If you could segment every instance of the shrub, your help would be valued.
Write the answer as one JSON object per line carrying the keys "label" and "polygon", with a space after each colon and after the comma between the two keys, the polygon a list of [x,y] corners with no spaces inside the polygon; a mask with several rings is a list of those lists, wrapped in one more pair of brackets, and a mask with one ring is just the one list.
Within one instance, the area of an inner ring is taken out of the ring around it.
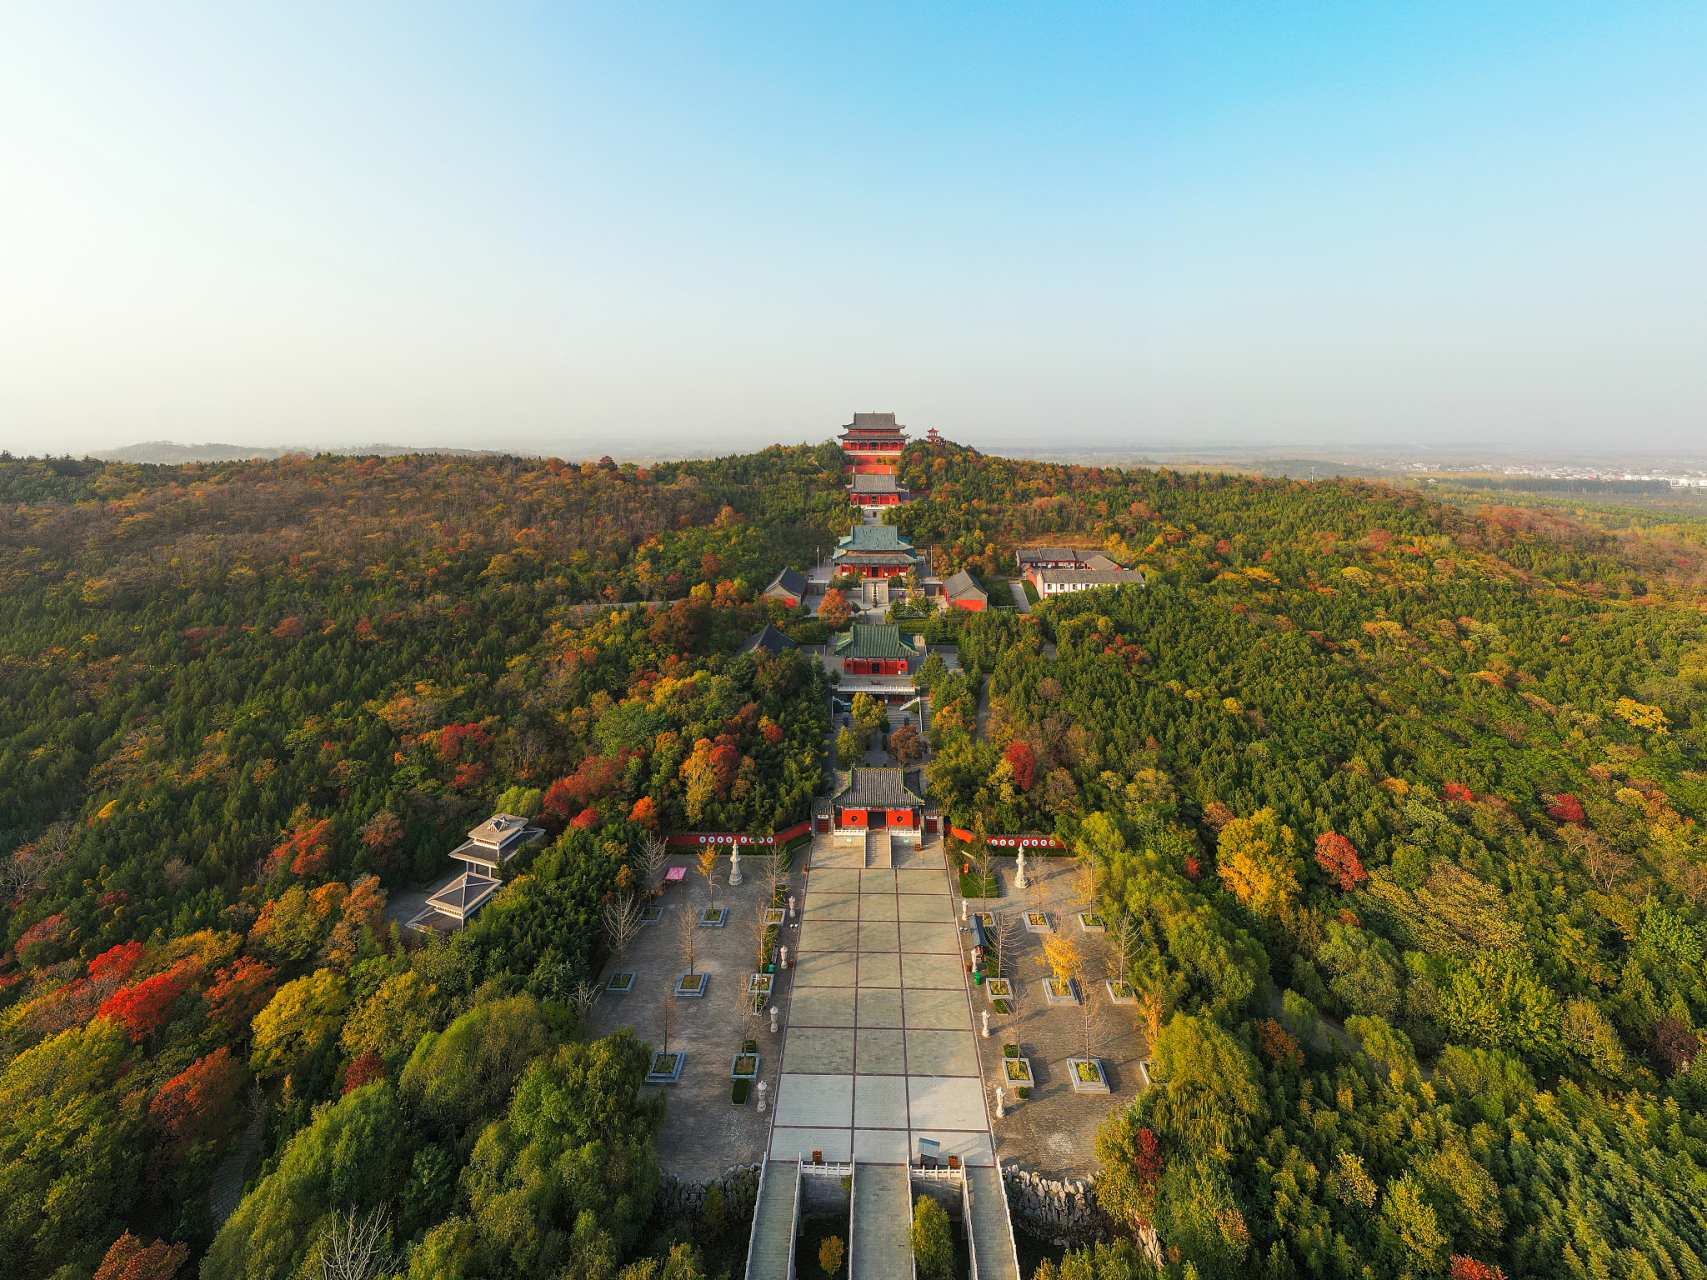
{"label": "shrub", "polygon": [[921,1194],[916,1202],[911,1232],[911,1239],[918,1276],[923,1280],[952,1280],[955,1264],[954,1250],[947,1213],[931,1196]]}

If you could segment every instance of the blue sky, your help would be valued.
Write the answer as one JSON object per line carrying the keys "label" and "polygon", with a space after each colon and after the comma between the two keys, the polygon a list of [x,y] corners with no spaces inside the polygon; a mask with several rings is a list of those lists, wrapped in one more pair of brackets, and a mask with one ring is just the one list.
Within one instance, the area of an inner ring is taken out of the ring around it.
{"label": "blue sky", "polygon": [[18,451],[99,448],[146,439],[536,446],[550,452],[679,439],[704,447],[824,438],[856,409],[882,408],[970,443],[1454,443],[1706,450],[1707,220],[1707,11],[1698,5],[602,5],[92,5],[8,5],[0,23],[0,445]]}

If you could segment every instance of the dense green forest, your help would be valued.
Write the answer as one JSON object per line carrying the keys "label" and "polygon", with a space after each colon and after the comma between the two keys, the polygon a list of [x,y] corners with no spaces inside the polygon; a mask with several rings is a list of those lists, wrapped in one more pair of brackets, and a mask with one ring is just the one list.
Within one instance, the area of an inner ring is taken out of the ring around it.
{"label": "dense green forest", "polygon": [[[1002,460],[964,459],[964,479],[903,519],[946,538],[972,520],[985,538],[1085,532],[1150,575],[1148,587],[1058,597],[1025,620],[992,618],[990,740],[973,739],[973,684],[952,681],[937,717],[933,791],[961,822],[990,831],[1057,830],[1095,873],[1152,1036],[1159,1087],[1104,1127],[1099,1189],[1132,1224],[1153,1223],[1172,1257],[1201,1276],[1693,1275],[1707,1262],[1707,1081],[1697,1028],[1707,1026],[1707,772],[1707,640],[1698,529],[1670,527],[1653,539],[1543,512],[1430,505],[1422,495],[1346,481],[1319,484],[1134,475],[1107,480]],[[1146,1273],[1136,1254],[1070,1256],[1061,1276]]]}
{"label": "dense green forest", "polygon": [[[850,522],[839,451],[828,444],[650,468],[492,458],[316,458],[174,467],[0,457],[0,904],[8,948],[0,972],[0,1256],[22,1277],[304,1277],[367,1233],[408,1276],[707,1278],[738,1271],[745,1226],[654,1219],[658,1104],[642,1096],[643,1048],[627,1036],[586,1043],[571,997],[596,967],[600,902],[633,886],[647,836],[692,827],[768,832],[800,819],[823,783],[824,675],[801,657],[735,657],[740,639],[787,611],[754,595],[780,566],[804,566]],[[1060,597],[1034,610],[931,619],[932,643],[959,642],[964,674],[931,668],[934,799],[972,830],[1059,832],[1096,877],[1165,1082],[1104,1124],[1099,1194],[1128,1225],[1153,1224],[1175,1275],[1698,1276],[1707,1265],[1707,910],[1707,536],[1686,517],[1465,505],[1379,485],[1121,471],[999,459],[947,444],[909,446],[902,480],[931,494],[894,517],[941,571],[1009,572],[1018,545],[1065,540],[1146,569],[1149,585]],[[551,834],[472,929],[429,946],[386,923],[386,895],[439,874],[463,831],[499,805],[537,816]],[[261,1175],[217,1234],[207,1198],[219,1161],[258,1124]],[[1142,1253],[1118,1244],[1045,1267],[1075,1277],[1150,1275]],[[987,676],[989,733],[975,732]]]}

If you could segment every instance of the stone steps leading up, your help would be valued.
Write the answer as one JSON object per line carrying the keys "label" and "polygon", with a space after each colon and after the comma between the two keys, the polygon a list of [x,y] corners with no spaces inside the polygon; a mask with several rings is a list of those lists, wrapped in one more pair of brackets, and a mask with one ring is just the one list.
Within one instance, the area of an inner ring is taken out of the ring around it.
{"label": "stone steps leading up", "polygon": [[971,1200],[972,1247],[978,1280],[1020,1280],[1004,1185],[998,1171],[992,1167],[979,1166],[966,1169],[967,1187]]}
{"label": "stone steps leading up", "polygon": [[791,1280],[795,1222],[795,1200],[800,1172],[794,1160],[768,1162],[760,1185],[750,1240],[747,1273],[748,1280]]}
{"label": "stone steps leading up", "polygon": [[850,1280],[904,1280],[912,1274],[910,1174],[906,1165],[858,1164],[854,1172],[854,1192],[850,1228],[852,1263]]}

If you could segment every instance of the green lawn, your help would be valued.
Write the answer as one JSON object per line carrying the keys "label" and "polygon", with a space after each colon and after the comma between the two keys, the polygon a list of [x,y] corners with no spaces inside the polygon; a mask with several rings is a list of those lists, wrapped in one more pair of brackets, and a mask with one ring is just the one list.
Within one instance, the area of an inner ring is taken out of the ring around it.
{"label": "green lawn", "polygon": [[963,873],[960,878],[960,895],[969,898],[994,898],[1000,896],[999,879],[993,871],[988,877],[981,878],[976,871],[969,873]]}

